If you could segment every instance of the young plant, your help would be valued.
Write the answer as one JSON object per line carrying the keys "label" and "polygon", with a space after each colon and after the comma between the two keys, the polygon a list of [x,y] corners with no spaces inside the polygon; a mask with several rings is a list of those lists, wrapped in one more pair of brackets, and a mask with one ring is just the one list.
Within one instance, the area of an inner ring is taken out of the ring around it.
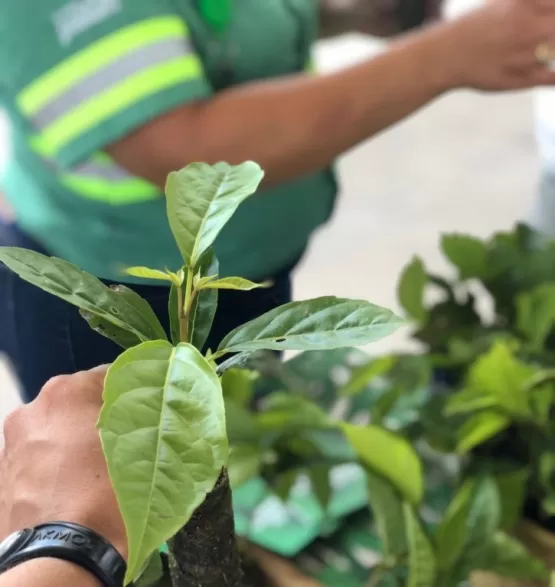
{"label": "young plant", "polygon": [[[241,581],[240,563],[235,541],[231,497],[227,468],[229,452],[221,374],[258,350],[318,350],[367,344],[388,335],[403,322],[389,311],[364,301],[327,297],[286,304],[235,329],[226,336],[217,349],[203,350],[217,307],[218,289],[247,290],[263,286],[238,277],[219,277],[213,242],[241,203],[255,192],[264,174],[256,163],[248,162],[237,166],[193,164],[169,176],[166,188],[168,221],[185,264],[169,270],[134,267],[126,271],[132,275],[168,282],[171,288],[169,299],[171,333],[166,333],[148,303],[127,286],[106,287],[101,281],[62,259],[47,257],[25,249],[0,248],[0,260],[23,279],[78,307],[91,327],[126,349],[112,364],[107,374],[98,426],[108,468],[127,531],[129,554],[126,585],[140,577],[162,544],[169,540],[171,574],[174,587],[237,587]],[[383,456],[379,467],[371,445],[382,432],[351,426],[340,426],[363,460],[372,461],[380,473],[386,474]],[[418,487],[408,487],[399,468],[391,478],[412,502],[418,499]]]}

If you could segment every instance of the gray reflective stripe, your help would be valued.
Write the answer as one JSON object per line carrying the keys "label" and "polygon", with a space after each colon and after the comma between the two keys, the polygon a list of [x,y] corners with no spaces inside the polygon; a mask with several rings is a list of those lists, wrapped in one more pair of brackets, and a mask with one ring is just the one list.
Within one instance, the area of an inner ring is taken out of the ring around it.
{"label": "gray reflective stripe", "polygon": [[56,174],[71,175],[77,177],[102,180],[116,183],[122,182],[139,179],[123,168],[114,163],[102,163],[91,160],[76,166],[67,171],[60,168],[54,159],[44,157],[35,152],[37,157]]}
{"label": "gray reflective stripe", "polygon": [[137,178],[126,170],[114,164],[103,164],[92,161],[90,161],[77,166],[71,169],[70,174],[90,178],[101,179],[112,182],[119,182],[126,181]]}
{"label": "gray reflective stripe", "polygon": [[193,49],[189,40],[181,38],[174,38],[161,41],[142,47],[120,58],[76,84],[47,104],[33,116],[32,120],[40,131],[81,104],[111,88],[117,83],[144,69],[193,53]]}

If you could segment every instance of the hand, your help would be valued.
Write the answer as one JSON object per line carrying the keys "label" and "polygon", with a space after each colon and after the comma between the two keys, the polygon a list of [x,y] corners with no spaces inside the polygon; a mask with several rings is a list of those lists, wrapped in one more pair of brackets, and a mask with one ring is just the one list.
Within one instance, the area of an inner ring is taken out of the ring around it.
{"label": "hand", "polygon": [[442,39],[437,48],[443,55],[443,67],[450,76],[451,87],[470,87],[481,90],[494,91],[529,88],[534,86],[555,84],[555,73],[549,70],[546,64],[539,63],[536,55],[537,47],[555,38],[555,0],[493,0],[484,6],[438,28],[437,33]]}
{"label": "hand", "polygon": [[46,384],[35,401],[18,409],[7,418],[4,425],[5,448],[0,454],[0,541],[15,531],[49,522],[60,521],[77,523],[96,531],[118,549],[123,556],[128,556],[125,530],[108,474],[96,425],[102,401],[102,393],[106,367],[101,367],[90,371],[54,378]]}

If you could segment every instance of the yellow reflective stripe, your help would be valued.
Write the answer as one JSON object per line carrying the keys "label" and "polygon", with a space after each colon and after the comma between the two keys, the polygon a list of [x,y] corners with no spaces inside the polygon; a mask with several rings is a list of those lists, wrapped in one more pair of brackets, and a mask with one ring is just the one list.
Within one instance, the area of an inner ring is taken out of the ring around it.
{"label": "yellow reflective stripe", "polygon": [[22,112],[27,115],[32,115],[37,112],[57,95],[62,93],[70,86],[92,74],[111,62],[140,47],[172,37],[181,38],[188,38],[188,30],[183,20],[175,16],[166,16],[145,20],[128,26],[96,42],[67,59],[28,85],[17,97],[17,103]]}
{"label": "yellow reflective stripe", "polygon": [[154,199],[161,197],[161,192],[153,185],[141,179],[131,179],[124,182],[111,182],[100,179],[87,178],[83,178],[68,174],[62,174],[58,178],[63,185],[75,192],[79,196],[113,205],[125,205],[137,203]]}
{"label": "yellow reflective stripe", "polygon": [[[56,150],[44,140],[44,135],[36,135],[28,138],[28,143],[31,149],[44,159],[53,159],[56,154]],[[108,164],[114,164],[113,159],[106,153],[102,151],[98,151],[88,158],[94,162]]]}
{"label": "yellow reflective stripe", "polygon": [[[105,178],[88,176],[82,171],[77,170],[73,172],[66,172],[58,171],[55,176],[58,181],[79,196],[114,205],[125,205],[155,199],[161,196],[161,192],[157,187],[143,179],[131,176],[127,179],[115,181]],[[30,147],[46,163],[50,163],[55,166],[54,153],[39,135],[30,138],[28,143]],[[117,165],[109,155],[100,151],[89,158],[89,162],[98,165],[101,173],[103,165],[108,172]]]}
{"label": "yellow reflective stripe", "polygon": [[98,125],[103,121],[142,99],[175,85],[200,77],[202,73],[202,65],[197,55],[187,55],[154,67],[141,71],[118,84],[110,90],[88,100],[44,129],[42,138],[48,144],[50,149],[57,151],[62,148],[68,143]]}

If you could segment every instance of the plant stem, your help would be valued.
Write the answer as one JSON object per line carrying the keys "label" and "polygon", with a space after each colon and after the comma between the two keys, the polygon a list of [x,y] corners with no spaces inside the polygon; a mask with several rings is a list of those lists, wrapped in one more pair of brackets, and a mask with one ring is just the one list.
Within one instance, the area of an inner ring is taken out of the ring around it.
{"label": "plant stem", "polygon": [[189,314],[193,299],[193,282],[194,272],[193,268],[188,267],[187,270],[184,296],[184,300],[182,287],[178,289],[179,318],[180,330],[180,338],[181,342],[190,342],[189,337],[190,337],[189,328]]}
{"label": "plant stem", "polygon": [[178,317],[179,324],[180,338],[179,336],[181,342],[188,342],[188,326],[184,310],[184,306],[183,291],[182,287],[178,287],[177,290]]}
{"label": "plant stem", "polygon": [[189,522],[170,542],[170,568],[173,587],[241,587],[242,575],[240,558],[236,542],[228,472],[224,469],[214,489],[196,511]]}

